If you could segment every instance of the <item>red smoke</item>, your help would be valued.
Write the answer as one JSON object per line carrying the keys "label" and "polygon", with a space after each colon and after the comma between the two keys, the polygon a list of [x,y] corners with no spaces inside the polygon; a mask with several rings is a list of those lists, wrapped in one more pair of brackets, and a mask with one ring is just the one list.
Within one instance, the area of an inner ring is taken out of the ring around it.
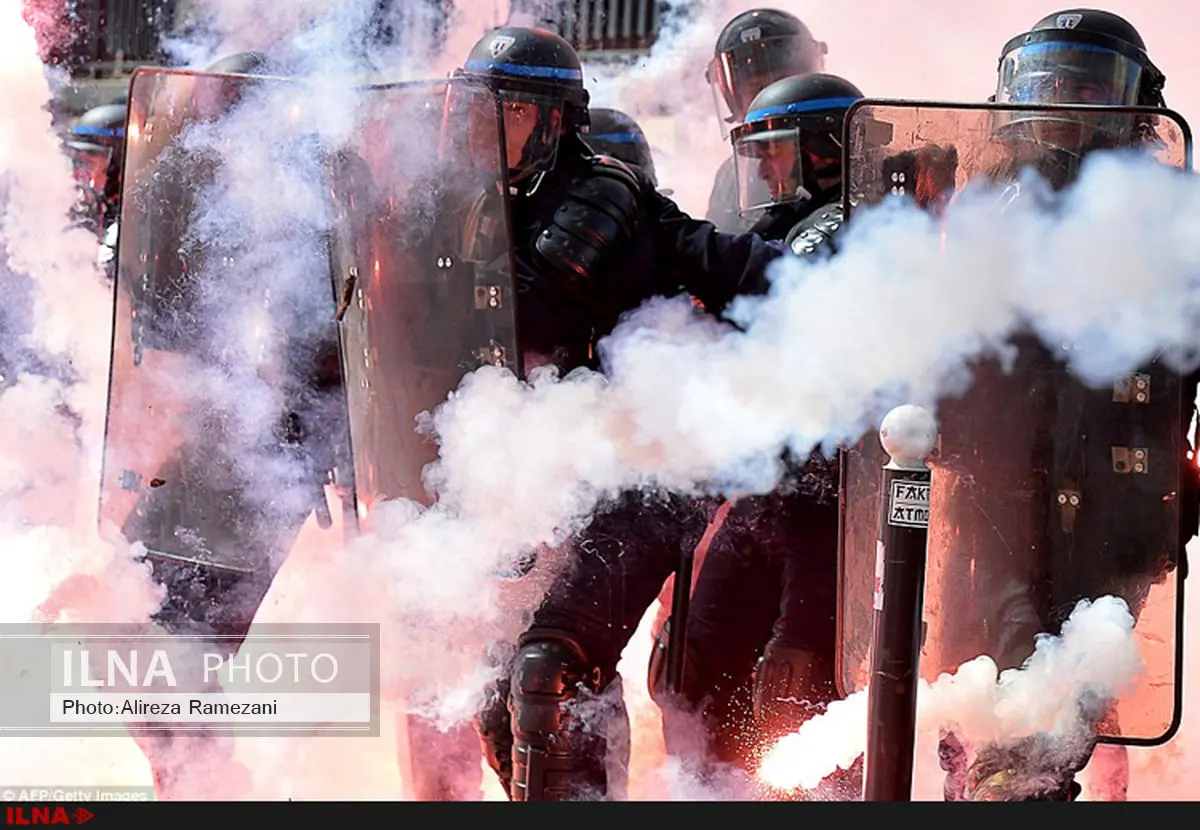
{"label": "red smoke", "polygon": [[78,20],[68,8],[68,0],[23,0],[23,19],[34,29],[40,59],[44,62],[57,65],[67,62],[71,48],[78,34]]}

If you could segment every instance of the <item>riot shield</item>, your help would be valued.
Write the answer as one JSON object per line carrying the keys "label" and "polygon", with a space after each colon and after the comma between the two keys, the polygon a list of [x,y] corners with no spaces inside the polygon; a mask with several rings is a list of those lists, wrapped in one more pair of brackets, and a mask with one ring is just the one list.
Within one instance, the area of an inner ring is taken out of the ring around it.
{"label": "riot shield", "polygon": [[[103,464],[100,525],[103,534],[143,543],[156,571],[198,567],[224,581],[248,574],[268,574],[257,582],[263,594],[275,569],[300,538],[336,545],[343,541],[329,508],[337,459],[349,460],[344,441],[344,395],[338,378],[334,296],[330,290],[326,241],[321,234],[274,228],[266,217],[238,213],[246,207],[230,197],[238,171],[228,160],[255,142],[268,147],[265,137],[228,134],[243,107],[264,107],[285,81],[140,68],[132,79],[129,96],[130,115],[115,280],[114,334]],[[261,171],[265,180],[294,173],[278,169]],[[213,213],[225,230],[212,232]],[[323,181],[310,185],[324,194]]]}
{"label": "riot shield", "polygon": [[[334,285],[339,304],[342,368],[346,383],[359,529],[370,530],[382,502],[401,498],[428,504],[431,496],[423,486],[422,469],[438,455],[433,437],[418,431],[418,417],[445,401],[465,375],[485,364],[506,367],[519,374],[512,242],[500,104],[487,89],[456,81],[378,87],[369,91],[367,118],[356,136],[330,164],[336,224],[331,246]],[[418,800],[479,800],[479,739],[467,725],[447,733],[411,714],[401,722],[400,770]]]}
{"label": "riot shield", "polygon": [[518,370],[512,235],[510,231],[499,103],[487,89],[454,80],[373,88],[367,121],[331,166],[336,219],[332,259],[348,399],[360,527],[370,525],[371,509],[381,501],[402,498],[428,504],[421,470],[438,455],[433,438],[418,431],[418,416],[441,405],[466,374],[487,363]]}
{"label": "riot shield", "polygon": [[[930,680],[984,653],[1003,669],[1018,666],[1031,654],[1037,632],[1056,633],[1078,600],[1113,594],[1126,600],[1137,621],[1135,630],[1147,669],[1136,689],[1118,703],[1102,727],[1104,741],[1154,744],[1171,738],[1180,718],[1183,547],[1196,530],[1196,478],[1187,437],[1196,388],[1158,361],[1105,389],[1086,388],[1057,356],[1060,343],[1048,348],[1027,334],[1013,340],[1017,357],[1007,370],[991,360],[974,363],[971,389],[937,404],[941,436],[933,457],[921,675]],[[1191,134],[1181,116],[1165,110],[956,104],[868,100],[857,103],[846,118],[846,211],[900,196],[936,213],[968,185],[989,182],[997,188],[997,211],[1013,196],[1023,171],[1031,169],[1053,188],[1065,186],[1078,171],[1080,153],[1063,151],[1072,142],[1100,147],[1143,146],[1166,165],[1190,168]],[[872,633],[881,467],[887,462],[874,431],[842,454],[838,675],[844,694],[865,686]]]}

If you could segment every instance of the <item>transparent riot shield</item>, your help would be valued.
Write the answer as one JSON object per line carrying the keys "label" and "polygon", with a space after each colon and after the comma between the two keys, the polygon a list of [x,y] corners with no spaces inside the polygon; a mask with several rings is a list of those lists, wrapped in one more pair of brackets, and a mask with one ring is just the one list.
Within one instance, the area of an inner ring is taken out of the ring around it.
{"label": "transparent riot shield", "polygon": [[369,526],[372,507],[382,501],[399,498],[428,503],[421,470],[438,455],[433,437],[418,431],[418,416],[441,405],[466,374],[486,364],[508,367],[518,373],[512,236],[509,223],[500,105],[488,90],[455,80],[382,87],[372,90],[370,111],[362,129],[333,163],[332,179],[337,215],[333,246],[334,291],[338,297],[343,366],[347,389],[360,526]]}
{"label": "transparent riot shield", "polygon": [[[1106,741],[1150,744],[1167,740],[1179,726],[1180,706],[1183,551],[1196,529],[1196,475],[1187,438],[1196,389],[1164,365],[1154,362],[1106,389],[1088,388],[1074,377],[1055,353],[1065,344],[1042,345],[1032,336],[1016,337],[1017,359],[1008,371],[990,360],[975,363],[970,391],[938,403],[941,438],[934,455],[921,674],[929,681],[984,653],[994,658],[1001,669],[1018,666],[1031,654],[1037,632],[1056,633],[1079,599],[1115,594],[1125,599],[1138,622],[1135,629],[1147,669],[1136,689],[1118,703],[1101,728]],[[849,211],[896,197],[909,198],[926,210],[940,211],[968,184],[989,180],[997,189],[997,211],[1015,196],[1021,171],[1032,168],[1053,188],[1065,186],[1079,170],[1080,148],[1142,146],[1166,165],[1190,168],[1190,128],[1178,114],[1163,110],[952,104],[866,100],[853,106],[846,123],[846,191]],[[871,642],[880,474],[886,460],[874,431],[842,455],[839,626],[839,678],[845,694],[865,686]]]}
{"label": "transparent riot shield", "polygon": [[[359,529],[370,531],[384,501],[403,499],[429,504],[431,496],[423,486],[422,471],[438,455],[433,436],[419,430],[418,417],[442,404],[468,373],[486,364],[520,371],[517,339],[512,235],[509,220],[501,109],[490,91],[455,80],[370,89],[367,117],[357,135],[330,165],[336,219],[331,249],[349,413]],[[399,733],[401,773],[417,800],[472,800],[480,797],[478,739],[471,726],[463,726],[446,733],[416,715],[401,720]]]}
{"label": "transparent riot shield", "polygon": [[[281,560],[297,543],[340,545],[341,529],[333,516],[335,470],[346,462],[344,394],[338,375],[334,295],[330,287],[327,241],[316,220],[312,229],[274,221],[269,201],[250,198],[296,176],[295,158],[275,153],[280,145],[295,149],[302,126],[273,116],[304,96],[286,81],[139,68],[129,88],[130,117],[115,282],[114,333],[103,467],[100,525],[104,534],[144,544],[155,567],[199,566],[236,580],[238,574],[269,574],[258,582],[263,594]],[[323,197],[328,188],[319,178],[295,185]],[[261,129],[270,120],[276,132]]]}

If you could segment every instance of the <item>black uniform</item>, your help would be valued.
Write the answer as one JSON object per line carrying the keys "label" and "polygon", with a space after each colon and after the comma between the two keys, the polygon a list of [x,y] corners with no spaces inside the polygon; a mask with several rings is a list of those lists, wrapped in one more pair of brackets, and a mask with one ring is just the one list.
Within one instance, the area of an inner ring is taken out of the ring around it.
{"label": "black uniform", "polygon": [[[600,367],[592,346],[613,329],[621,316],[656,295],[675,296],[682,284],[709,309],[723,309],[737,294],[765,289],[765,265],[783,252],[782,246],[772,246],[753,235],[729,236],[721,234],[710,224],[690,218],[646,180],[615,160],[596,156],[576,137],[564,138],[554,170],[543,179],[534,195],[514,200],[512,209],[520,286],[522,351],[548,357],[566,371],[578,366]],[[536,249],[541,242],[555,256],[567,256],[578,238],[555,221],[568,222],[598,184],[605,189],[620,189],[629,194],[629,237],[618,253],[622,264],[585,277],[563,271],[557,276],[549,276],[551,265]],[[548,238],[547,229],[564,242]]]}
{"label": "black uniform", "polygon": [[[527,367],[548,361],[565,370],[581,366],[600,368],[595,343],[611,331],[621,316],[655,295],[679,295],[680,286],[717,312],[739,293],[766,290],[765,266],[785,250],[754,235],[723,236],[710,224],[687,217],[643,175],[614,159],[594,155],[578,132],[587,121],[587,98],[577,55],[567,42],[547,32],[511,27],[492,32],[476,46],[459,76],[489,85],[505,102],[506,132],[524,129],[529,139],[509,155],[512,224],[515,235],[521,346]],[[575,566],[555,584],[512,652],[497,657],[512,668],[510,682],[500,681],[477,722],[488,759],[515,800],[556,800],[591,797],[609,791],[602,761],[611,717],[595,718],[584,698],[610,690],[620,652],[676,563],[681,544],[693,544],[705,521],[679,500],[626,494],[601,512],[575,541]],[[617,712],[623,707],[611,692],[603,697]]]}
{"label": "black uniform", "polygon": [[[823,71],[827,45],[815,39],[806,25],[792,14],[778,9],[754,9],[738,15],[728,22],[716,39],[713,59],[706,70],[706,79],[710,85],[724,136],[736,124],[743,121],[750,103],[765,87],[778,80],[792,76]],[[706,218],[724,232],[732,233],[748,229],[757,217],[747,217],[738,210],[737,182],[732,158],[727,158],[718,169],[710,196]]]}
{"label": "black uniform", "polygon": [[[784,484],[773,494],[740,499],[730,507],[702,563],[689,610],[682,694],[690,708],[701,711],[709,727],[712,757],[723,762],[752,767],[759,747],[790,731],[837,696],[834,681],[836,630],[838,516],[836,463],[816,455],[808,459],[790,459]],[[739,182],[739,208],[761,207],[754,231],[767,238],[786,239],[793,254],[820,257],[832,252],[842,224],[840,160],[836,141],[847,106],[862,95],[854,86],[835,76],[815,74],[778,80],[755,97],[744,124],[734,129],[731,169]],[[791,150],[795,163],[791,170],[760,168],[757,148],[770,141],[779,153]],[[666,638],[660,635],[651,671],[650,688],[660,700]],[[671,750],[674,707],[664,707],[664,725]],[[766,189],[757,194],[751,185],[760,181]]]}

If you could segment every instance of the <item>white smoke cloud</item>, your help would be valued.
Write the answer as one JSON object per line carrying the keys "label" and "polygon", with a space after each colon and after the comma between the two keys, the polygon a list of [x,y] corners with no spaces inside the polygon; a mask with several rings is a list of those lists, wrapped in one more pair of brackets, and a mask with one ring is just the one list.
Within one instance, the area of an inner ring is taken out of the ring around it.
{"label": "white smoke cloud", "polygon": [[[0,445],[6,450],[0,470],[1,520],[11,558],[26,550],[21,568],[38,561],[48,567],[28,570],[29,580],[6,585],[26,598],[6,605],[5,619],[12,622],[30,619],[17,609],[32,611],[67,575],[94,573],[114,555],[94,534],[104,401],[111,302],[98,272],[96,237],[84,229],[71,227],[68,216],[77,198],[71,168],[52,129],[47,105],[52,91],[39,59],[33,29],[21,18],[21,4],[8,0],[0,5],[4,31],[0,75],[9,90],[0,106],[0,117],[8,127],[0,137],[0,238],[3,242],[3,277],[7,297],[2,371],[5,388],[0,398]],[[113,619],[144,613],[146,601],[109,609]],[[125,551],[116,556],[117,572],[140,583],[139,568],[130,571]],[[130,599],[114,581],[113,596]]]}
{"label": "white smoke cloud", "polygon": [[[1050,216],[1027,209],[997,214],[986,197],[960,199],[948,216],[949,247],[942,251],[941,229],[928,214],[893,206],[858,213],[841,256],[818,263],[779,261],[769,297],[742,299],[732,312],[743,332],[692,315],[685,299],[656,302],[630,316],[602,347],[610,366],[605,379],[582,371],[557,382],[547,375],[519,385],[508,373],[480,369],[436,416],[442,450],[436,469],[444,499],[466,512],[503,516],[509,530],[541,535],[560,522],[563,508],[590,506],[601,493],[652,482],[675,489],[728,476],[743,490],[771,488],[776,470],[759,462],[789,444],[801,452],[822,441],[856,440],[887,407],[910,401],[931,407],[966,360],[997,351],[1027,321],[1052,341],[1088,342],[1091,348],[1070,352],[1076,371],[1097,382],[1145,362],[1159,348],[1193,346],[1193,265],[1200,251],[1189,224],[1200,195],[1192,179],[1154,163],[1095,156],[1058,214]],[[1080,242],[1097,234],[1117,234],[1127,221],[1126,203],[1110,195],[1141,193],[1154,193],[1159,231],[1128,240],[1122,255],[1104,258],[1080,251]],[[465,473],[470,459],[502,453],[497,434],[514,438],[502,481]],[[1133,299],[1121,308],[1130,325],[1109,328],[1115,295]],[[544,481],[554,481],[553,502],[528,498],[545,489]],[[904,348],[895,347],[897,321],[904,321]],[[539,435],[535,465],[525,448]],[[846,309],[854,309],[855,326],[844,326]]]}
{"label": "white smoke cloud", "polygon": [[[632,67],[588,65],[587,79],[596,105],[622,109],[641,121],[655,151],[658,178],[684,209],[699,217],[705,213],[715,171],[731,152],[722,137],[711,92],[704,79],[704,67],[712,58],[717,33],[734,15],[756,8],[774,8],[790,12],[806,23],[816,38],[827,43],[826,70],[851,80],[869,97],[983,102],[995,89],[998,56],[1004,43],[1045,16],[1070,5],[1031,0],[970,6],[950,0],[848,0],[838,3],[815,3],[808,0],[669,0],[663,15],[665,30],[649,55]],[[1129,0],[1109,0],[1101,8],[1126,17],[1141,31],[1155,62],[1168,78],[1165,94],[1169,105],[1191,119],[1200,111],[1200,72],[1193,59],[1188,25],[1197,22],[1197,11],[1181,0],[1150,4]]]}
{"label": "white smoke cloud", "polygon": [[[1193,346],[1192,276],[1199,251],[1186,229],[1198,206],[1194,180],[1151,163],[1095,156],[1061,212],[1053,217],[1027,210],[997,215],[989,199],[960,199],[948,216],[949,245],[943,250],[940,229],[928,215],[896,207],[860,214],[839,258],[817,264],[780,263],[770,297],[744,301],[737,313],[742,333],[694,317],[686,301],[661,302],[631,316],[604,347],[610,366],[606,380],[582,371],[558,382],[548,374],[523,385],[499,370],[479,370],[435,416],[443,450],[436,469],[442,500],[439,509],[417,516],[407,530],[415,540],[442,527],[446,508],[471,519],[472,535],[456,535],[456,551],[478,550],[479,565],[503,566],[503,540],[536,544],[568,524],[569,514],[585,515],[603,494],[653,483],[680,490],[717,478],[756,493],[771,490],[778,470],[761,459],[775,457],[785,444],[801,450],[823,440],[856,440],[886,408],[908,400],[928,405],[956,387],[964,361],[999,349],[1023,322],[1038,326],[1051,342],[1088,340],[1090,349],[1071,353],[1079,372],[1098,382],[1145,362],[1160,346]],[[1071,256],[1081,240],[1118,231],[1127,215],[1110,194],[1135,194],[1143,187],[1162,201],[1162,238],[1138,240],[1126,256],[1099,260]],[[1133,297],[1130,327],[1108,330],[1114,295]],[[856,308],[854,328],[839,325],[841,308]],[[416,583],[415,560],[402,559],[395,562]],[[895,348],[895,321],[905,322],[904,348]],[[510,456],[495,439],[508,435]],[[938,326],[912,323],[937,318]]]}
{"label": "white smoke cloud", "polygon": [[[691,20],[665,32],[650,54],[631,70],[622,66],[609,71],[600,64],[589,67],[588,80],[596,104],[623,109],[639,119],[653,146],[660,184],[673,189],[676,202],[696,216],[704,213],[716,168],[729,157],[729,146],[720,139],[711,93],[704,81],[702,67],[711,57],[716,31],[738,12],[765,7],[784,9],[805,20],[816,37],[829,43],[826,70],[847,77],[869,96],[911,99],[981,101],[995,88],[996,58],[1003,43],[1041,18],[1065,7],[1032,0],[969,7],[951,0],[904,0],[898,3],[854,0],[833,5],[793,0],[759,3],[748,0],[678,0],[669,6]],[[1189,33],[1198,13],[1185,3],[1175,1],[1149,5],[1131,0],[1112,0],[1101,7],[1130,19],[1144,37],[1154,62],[1167,74],[1166,96],[1169,106],[1189,117],[1200,111],[1200,78]],[[1195,798],[1189,780],[1196,739],[1186,719],[1179,735],[1163,747],[1128,749],[1133,777],[1129,798]],[[1188,602],[1186,629],[1194,631],[1198,611]],[[1113,747],[1105,756],[1122,757],[1126,749]],[[1099,252],[1109,248],[1089,243],[1085,247]],[[939,797],[942,773],[934,769]]]}
{"label": "white smoke cloud", "polygon": [[[49,79],[37,55],[37,45],[32,28],[21,18],[21,3],[5,2],[0,11],[5,17],[0,74],[9,88],[0,110],[6,128],[0,136],[0,171],[3,177],[3,212],[0,229],[4,242],[5,268],[16,298],[28,291],[32,329],[26,333],[28,349],[61,362],[64,370],[88,381],[101,379],[107,367],[104,354],[109,322],[104,312],[109,300],[98,276],[95,239],[84,229],[69,229],[67,215],[77,196],[70,166],[51,127],[51,115],[45,107],[51,96]],[[89,394],[76,395],[71,388],[62,393],[85,420],[82,428],[91,452],[88,462],[98,463],[98,428],[103,417],[97,386],[87,387]],[[10,360],[4,372],[11,375],[21,370],[23,361]],[[4,351],[9,355],[15,350],[10,342]]]}
{"label": "white smoke cloud", "polygon": [[[101,541],[95,531],[112,306],[97,267],[97,239],[90,231],[71,227],[69,215],[77,197],[71,167],[50,124],[51,74],[42,66],[33,29],[22,18],[22,4],[16,0],[0,1],[0,81],[6,89],[0,112],[0,274],[5,296],[0,352],[0,532],[5,557],[1,622],[108,620],[144,620],[162,600],[133,550]],[[94,783],[119,785],[139,775],[145,766],[127,740],[101,738],[49,740],[14,738],[0,764],[0,774],[7,781],[46,785],[69,768],[89,770]],[[5,666],[5,674],[21,667]]]}
{"label": "white smoke cloud", "polygon": [[[1088,713],[1096,700],[1114,699],[1128,691],[1144,667],[1133,632],[1134,620],[1123,600],[1105,596],[1093,602],[1081,602],[1056,637],[1042,635],[1023,667],[999,672],[990,657],[981,656],[930,683],[922,679],[918,691],[918,731],[932,736],[949,729],[964,744],[1005,743],[1041,735],[1049,740],[1041,753],[1061,758],[1077,757],[1090,738]],[[868,689],[831,704],[826,712],[803,724],[797,732],[783,738],[765,754],[759,774],[770,785],[784,790],[815,788],[827,774],[850,767],[866,748]]]}
{"label": "white smoke cloud", "polygon": [[[761,492],[774,484],[773,459],[782,445],[857,437],[887,402],[931,403],[942,389],[942,371],[1002,342],[1026,318],[1055,338],[1083,334],[1110,318],[1105,298],[1134,296],[1124,307],[1141,334],[1127,341],[1099,342],[1079,366],[1097,376],[1135,366],[1166,339],[1185,347],[1197,245],[1189,230],[1197,213],[1195,185],[1155,169],[1096,161],[1079,187],[1076,207],[1053,219],[1020,212],[997,217],[984,205],[961,204],[951,216],[954,244],[943,253],[936,228],[922,215],[893,211],[857,221],[845,256],[825,266],[780,266],[771,297],[742,305],[743,333],[695,318],[683,302],[662,302],[632,317],[606,346],[612,369],[608,380],[584,373],[558,382],[543,374],[527,386],[491,369],[471,376],[455,400],[435,416],[443,453],[433,478],[443,500],[429,512],[404,503],[374,508],[379,534],[319,559],[324,567],[303,579],[306,599],[291,602],[294,619],[366,619],[385,622],[390,681],[419,696],[423,709],[450,722],[467,714],[486,673],[477,656],[481,642],[513,635],[541,593],[497,584],[493,574],[527,547],[559,543],[607,492],[647,483],[685,489],[713,478]],[[225,287],[237,296],[265,278],[284,291],[316,265],[307,244],[322,234],[329,221],[318,206],[317,152],[280,134],[298,102],[293,91],[265,93],[197,139],[220,151],[221,174],[195,230],[207,239],[242,243],[242,281]],[[327,5],[297,3],[294,17],[260,7],[253,18],[231,16],[235,5],[212,6],[210,34],[197,40],[190,62],[200,65],[241,47],[273,50],[309,76],[301,104],[306,127],[334,147],[358,125],[361,99],[322,87],[313,73],[343,74],[363,68],[360,53],[341,48],[363,21],[361,7],[326,15]],[[258,424],[279,390],[257,378],[236,377],[215,397],[237,403],[248,424]],[[692,61],[710,48],[721,19],[708,7],[700,27],[663,42],[659,52]],[[1141,194],[1161,208],[1146,235],[1130,234],[1128,200]],[[46,173],[66,194],[46,221],[26,224],[30,234],[59,226],[69,204],[69,173],[62,167]],[[1123,240],[1127,257],[1079,258],[1095,238]],[[905,349],[895,348],[895,320],[953,319],[953,329],[905,325]],[[240,335],[240,316],[209,326],[215,337]],[[454,37],[473,44],[472,23],[457,19]],[[910,387],[889,402],[878,396],[898,379]],[[23,114],[38,112],[45,99],[40,93],[24,101]],[[697,73],[679,71],[679,90],[694,89]],[[989,50],[980,73],[984,97],[993,60]],[[831,67],[838,46],[813,17],[816,35],[831,41]],[[62,246],[28,247],[28,262]],[[692,167],[689,180],[696,193],[709,185]],[[712,109],[707,90],[683,98]],[[465,50],[442,56],[441,63],[458,64]],[[102,345],[79,357],[94,360],[107,352]],[[77,334],[93,328],[80,325],[56,329]],[[107,613],[92,604],[81,618]],[[29,267],[43,274],[61,273],[54,267]],[[38,115],[30,124],[49,136]],[[633,109],[620,94],[611,102]]]}

